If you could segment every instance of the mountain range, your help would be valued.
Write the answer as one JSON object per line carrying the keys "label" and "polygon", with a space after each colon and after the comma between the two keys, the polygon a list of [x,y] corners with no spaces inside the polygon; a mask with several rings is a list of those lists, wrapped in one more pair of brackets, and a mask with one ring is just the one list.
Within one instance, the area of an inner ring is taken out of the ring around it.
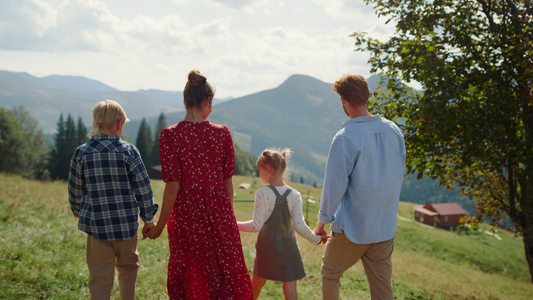
{"label": "mountain range", "polygon": [[[208,120],[227,126],[230,130],[235,143],[248,152],[258,156],[267,147],[290,148],[294,151],[288,167],[298,182],[302,177],[305,183],[321,186],[325,166],[332,137],[339,130],[342,123],[348,120],[342,109],[338,95],[333,92],[331,83],[327,83],[306,75],[292,75],[279,86],[242,97],[225,99],[215,99],[213,111]],[[182,91],[142,90],[131,92],[121,91],[97,81],[83,77],[53,75],[39,78],[26,73],[17,73],[0,71],[0,106],[9,109],[15,106],[22,105],[37,119],[44,132],[49,133],[54,131],[61,112],[65,117],[69,114],[76,119],[80,116],[86,125],[91,126],[91,110],[96,102],[106,99],[116,100],[123,106],[132,121],[125,126],[123,138],[134,142],[142,119],[145,118],[150,127],[154,128],[160,113],[164,112],[167,122],[167,126],[183,120],[184,115]],[[460,202],[466,210],[472,212],[472,205],[466,196],[459,195],[457,190],[452,191],[444,190],[433,179],[416,180],[416,176],[409,176],[405,179],[401,199],[408,202],[427,203]],[[371,93],[375,90],[380,80],[379,76],[371,76],[368,80]]]}
{"label": "mountain range", "polygon": [[[291,148],[293,152],[291,167],[299,179],[302,175],[307,183],[321,182],[324,168],[331,139],[343,121],[348,120],[341,107],[339,98],[333,91],[330,83],[326,83],[306,75],[292,75],[278,87],[234,99],[215,99],[215,105],[209,120],[213,122],[228,126],[236,143],[243,149],[257,155],[264,149],[270,147]],[[101,82],[84,77],[52,75],[40,78],[24,73],[0,71],[0,106],[8,109],[18,106],[23,106],[37,119],[42,130],[46,133],[54,132],[61,113],[65,117],[69,114],[75,119],[81,117],[85,124],[90,128],[92,118],[91,111],[96,102],[106,99],[114,99],[123,106],[132,122],[125,127],[124,137],[134,142],[141,119],[145,118],[152,129],[161,111],[165,114],[169,126],[183,119],[184,113],[182,92],[156,90],[120,91]],[[372,76],[369,80],[372,90],[379,78]]]}

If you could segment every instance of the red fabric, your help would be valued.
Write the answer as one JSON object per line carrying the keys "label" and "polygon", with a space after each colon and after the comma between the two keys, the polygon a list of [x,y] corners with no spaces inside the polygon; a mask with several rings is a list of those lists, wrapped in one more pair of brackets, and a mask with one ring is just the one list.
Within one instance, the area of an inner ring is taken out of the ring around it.
{"label": "red fabric", "polygon": [[171,214],[167,223],[170,251],[167,286],[170,299],[252,299],[251,281],[244,260],[241,241],[233,210],[223,180],[232,177],[234,172],[234,151],[230,132],[226,127],[208,122],[194,123],[183,121],[163,130],[160,137],[160,149],[163,177],[164,181],[181,181],[180,190]]}

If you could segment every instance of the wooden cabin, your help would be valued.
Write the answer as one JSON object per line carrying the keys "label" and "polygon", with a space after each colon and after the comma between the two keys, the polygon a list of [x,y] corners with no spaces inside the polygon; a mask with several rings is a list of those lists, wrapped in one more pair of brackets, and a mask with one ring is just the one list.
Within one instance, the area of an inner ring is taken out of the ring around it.
{"label": "wooden cabin", "polygon": [[425,224],[432,225],[430,226],[437,225],[441,227],[448,227],[455,226],[460,224],[460,218],[467,215],[467,213],[458,203],[452,202],[454,203],[443,203],[415,206],[415,220]]}

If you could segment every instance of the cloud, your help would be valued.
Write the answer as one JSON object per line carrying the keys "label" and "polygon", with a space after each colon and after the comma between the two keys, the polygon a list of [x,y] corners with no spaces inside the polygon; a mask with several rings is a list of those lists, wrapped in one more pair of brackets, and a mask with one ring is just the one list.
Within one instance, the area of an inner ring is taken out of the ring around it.
{"label": "cloud", "polygon": [[[284,2],[280,0],[203,0],[203,2],[213,4],[218,7],[225,9],[237,11],[242,11],[246,12],[251,13],[259,10],[268,13],[275,11],[280,8],[285,6]],[[174,0],[175,3],[180,4],[184,4],[188,1],[181,0]]]}
{"label": "cloud", "polygon": [[36,46],[34,41],[40,41],[49,29],[56,26],[56,13],[51,6],[39,0],[4,0],[0,2],[0,44],[2,49],[13,50],[27,50]]}
{"label": "cloud", "polygon": [[[38,75],[60,74],[81,75],[96,79],[122,90],[130,90],[155,88],[172,90],[181,89],[186,80],[185,75],[193,68],[200,69],[217,88],[218,96],[240,96],[274,87],[293,74],[306,74],[330,83],[339,75],[348,71],[363,73],[366,77],[368,71],[367,56],[354,52],[354,39],[347,36],[360,29],[373,35],[381,29],[384,35],[388,29],[380,24],[370,8],[362,7],[361,1],[356,7],[346,1],[337,0],[314,2],[283,3],[279,0],[237,0],[233,1],[211,0],[199,0],[195,2],[180,0],[164,0],[158,8],[142,2],[120,4],[98,0],[46,0],[50,3],[62,2],[58,5],[45,4],[44,0],[0,0],[0,55],[6,58],[0,64],[0,68],[28,72]],[[128,12],[123,11],[127,4]]]}

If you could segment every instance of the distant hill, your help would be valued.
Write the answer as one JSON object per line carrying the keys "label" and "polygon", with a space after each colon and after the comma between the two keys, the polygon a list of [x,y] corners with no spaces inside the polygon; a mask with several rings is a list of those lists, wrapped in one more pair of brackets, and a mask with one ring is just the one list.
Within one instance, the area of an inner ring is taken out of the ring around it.
{"label": "distant hill", "polygon": [[[348,120],[342,109],[338,95],[333,92],[331,83],[327,83],[305,75],[293,75],[277,87],[235,99],[215,99],[216,106],[208,120],[225,125],[231,130],[233,139],[243,149],[257,156],[267,147],[291,148],[293,152],[290,167],[297,181],[303,176],[306,184],[321,186],[328,152],[332,138],[342,123]],[[95,103],[105,99],[113,99],[122,104],[131,120],[124,128],[124,138],[134,143],[142,117],[146,119],[152,130],[160,113],[164,112],[169,126],[182,120],[184,115],[182,91],[141,90],[134,92],[123,92],[97,81],[82,77],[56,75],[38,78],[26,73],[17,73],[0,71],[0,107],[10,108],[21,104],[34,116],[40,120],[40,124],[45,132],[55,131],[60,112],[66,116],[69,112],[76,120],[79,115],[89,127],[92,119],[90,112]],[[457,191],[445,191],[430,179],[419,181],[411,175],[406,179],[402,193],[402,201],[424,203],[460,202],[467,211],[472,212],[472,203],[467,197],[459,195]],[[370,90],[374,91],[380,79],[377,75],[368,78]]]}
{"label": "distant hill", "polygon": [[[144,117],[158,116],[162,112],[168,113],[183,110],[181,93],[152,90],[151,91],[127,92],[117,90],[98,81],[79,76],[63,76],[55,75],[39,78],[26,73],[19,73],[4,71],[0,71],[0,107],[10,109],[16,106],[22,105],[34,116],[40,120],[39,124],[45,133],[53,132],[56,128],[56,124],[62,112],[65,116],[71,114],[74,119],[81,117],[87,126],[91,126],[92,119],[91,111],[95,103],[107,99],[117,100],[125,109],[130,119],[140,119]],[[176,98],[173,104],[169,100],[174,94]]]}

